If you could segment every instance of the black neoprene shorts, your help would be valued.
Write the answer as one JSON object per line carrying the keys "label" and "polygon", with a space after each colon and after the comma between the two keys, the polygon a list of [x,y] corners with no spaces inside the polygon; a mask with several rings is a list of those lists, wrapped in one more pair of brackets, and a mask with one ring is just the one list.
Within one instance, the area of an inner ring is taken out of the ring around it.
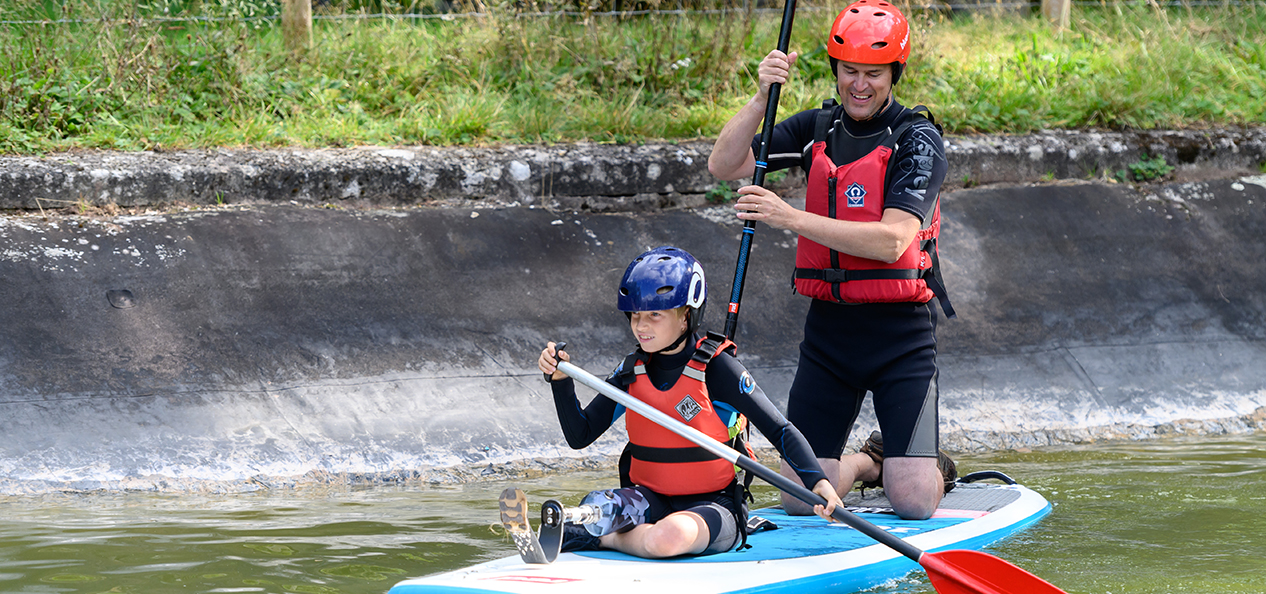
{"label": "black neoprene shorts", "polygon": [[697,514],[703,519],[710,533],[709,546],[699,555],[708,555],[729,551],[738,545],[739,539],[737,519],[733,509],[734,503],[733,498],[724,493],[711,493],[695,495],[669,496],[656,493],[645,487],[635,486],[646,498],[650,505],[646,516],[647,522],[656,522],[673,513],[680,511],[689,511]]}
{"label": "black neoprene shorts", "polygon": [[873,403],[882,435],[885,457],[937,457],[938,439],[938,404],[935,327],[937,313],[930,304],[905,303],[849,305],[814,299],[807,316],[797,372],[788,396],[787,419],[805,435],[817,458],[838,458],[842,453],[868,390],[873,396]]}

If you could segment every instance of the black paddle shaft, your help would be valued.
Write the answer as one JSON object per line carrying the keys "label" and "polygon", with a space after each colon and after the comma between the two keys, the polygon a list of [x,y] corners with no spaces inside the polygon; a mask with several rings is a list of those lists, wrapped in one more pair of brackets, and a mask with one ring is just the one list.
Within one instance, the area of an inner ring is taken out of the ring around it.
{"label": "black paddle shaft", "polygon": [[[725,336],[731,340],[736,332],[738,314],[752,241],[755,231],[755,221],[747,220],[744,225],[736,267],[725,327]],[[768,155],[774,127],[781,87],[781,83],[775,83],[770,86],[769,95],[763,122],[760,143],[752,185],[764,187]],[[789,48],[790,38],[794,16],[796,0],[786,0],[784,8],[777,49],[785,54]]]}

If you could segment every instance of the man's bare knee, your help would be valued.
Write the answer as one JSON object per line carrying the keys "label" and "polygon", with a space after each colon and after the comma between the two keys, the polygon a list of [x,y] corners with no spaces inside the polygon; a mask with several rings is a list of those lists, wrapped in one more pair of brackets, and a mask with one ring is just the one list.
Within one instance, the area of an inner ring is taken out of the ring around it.
{"label": "man's bare knee", "polygon": [[[841,465],[839,459],[830,459],[818,458],[819,464],[827,478],[836,489],[841,497],[849,491],[848,487],[840,493],[841,477]],[[781,501],[784,511],[789,515],[801,516],[813,514],[813,506],[800,500],[784,491],[781,495]],[[801,481],[793,469],[784,460],[780,466],[780,474],[785,477],[803,486]],[[851,479],[847,484],[850,489],[852,485]]]}
{"label": "man's bare knee", "polygon": [[929,518],[936,510],[943,494],[943,484],[939,471],[936,467],[936,458],[889,458],[885,460],[884,484],[885,492],[897,515],[905,519],[920,520]]}
{"label": "man's bare knee", "polygon": [[[785,512],[789,515],[798,516],[812,514],[812,507],[795,497],[784,491],[780,494],[781,498],[781,503]],[[800,480],[792,468],[790,468],[784,460],[779,469],[782,476],[791,480],[797,484],[801,484]]]}
{"label": "man's bare knee", "polygon": [[795,516],[813,515],[813,510],[812,506],[785,492],[781,493],[781,502],[784,510],[788,515]]}
{"label": "man's bare knee", "polygon": [[936,510],[938,503],[930,503],[927,499],[908,501],[893,501],[890,497],[890,502],[896,515],[904,519],[911,520],[924,520],[930,518]]}
{"label": "man's bare knee", "polygon": [[890,488],[885,480],[885,492],[896,514],[903,519],[912,520],[922,520],[930,518],[938,507],[942,494],[940,483],[930,484],[923,484],[919,481],[913,481],[903,484],[897,479]]}

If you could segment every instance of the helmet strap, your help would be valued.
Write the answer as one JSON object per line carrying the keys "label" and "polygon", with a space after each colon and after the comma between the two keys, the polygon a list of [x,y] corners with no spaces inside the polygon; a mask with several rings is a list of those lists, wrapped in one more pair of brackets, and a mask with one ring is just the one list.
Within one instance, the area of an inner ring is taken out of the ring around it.
{"label": "helmet strap", "polygon": [[682,332],[678,339],[658,352],[672,351],[681,345],[691,333],[687,330]]}

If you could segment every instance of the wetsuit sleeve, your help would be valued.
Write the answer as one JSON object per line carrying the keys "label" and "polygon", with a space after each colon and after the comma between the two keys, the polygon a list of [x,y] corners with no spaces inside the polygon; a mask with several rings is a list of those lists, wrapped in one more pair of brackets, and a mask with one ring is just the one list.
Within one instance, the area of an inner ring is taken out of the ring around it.
{"label": "wetsuit sleeve", "polygon": [[622,410],[617,403],[604,395],[599,394],[586,406],[582,408],[576,395],[574,379],[567,377],[550,383],[556,410],[564,436],[569,446],[575,449],[581,449],[593,443],[611,426]]}
{"label": "wetsuit sleeve", "polygon": [[751,377],[742,364],[728,354],[722,353],[713,358],[708,367],[706,381],[710,398],[716,403],[731,407],[747,417],[750,423],[776,447],[782,456],[795,470],[802,483],[810,488],[826,477],[805,438],[777,409]]}
{"label": "wetsuit sleeve", "polygon": [[[798,113],[775,125],[769,149],[767,173],[799,166],[806,172],[811,156],[809,151],[813,138],[813,129],[818,109],[810,109]],[[752,154],[757,157],[760,153],[760,134],[756,134],[752,142]]]}
{"label": "wetsuit sleeve", "polygon": [[923,121],[911,127],[899,141],[895,155],[896,163],[891,167],[888,189],[885,199],[885,208],[896,208],[913,214],[923,221],[927,221],[948,171],[948,165],[942,137],[930,122]]}

